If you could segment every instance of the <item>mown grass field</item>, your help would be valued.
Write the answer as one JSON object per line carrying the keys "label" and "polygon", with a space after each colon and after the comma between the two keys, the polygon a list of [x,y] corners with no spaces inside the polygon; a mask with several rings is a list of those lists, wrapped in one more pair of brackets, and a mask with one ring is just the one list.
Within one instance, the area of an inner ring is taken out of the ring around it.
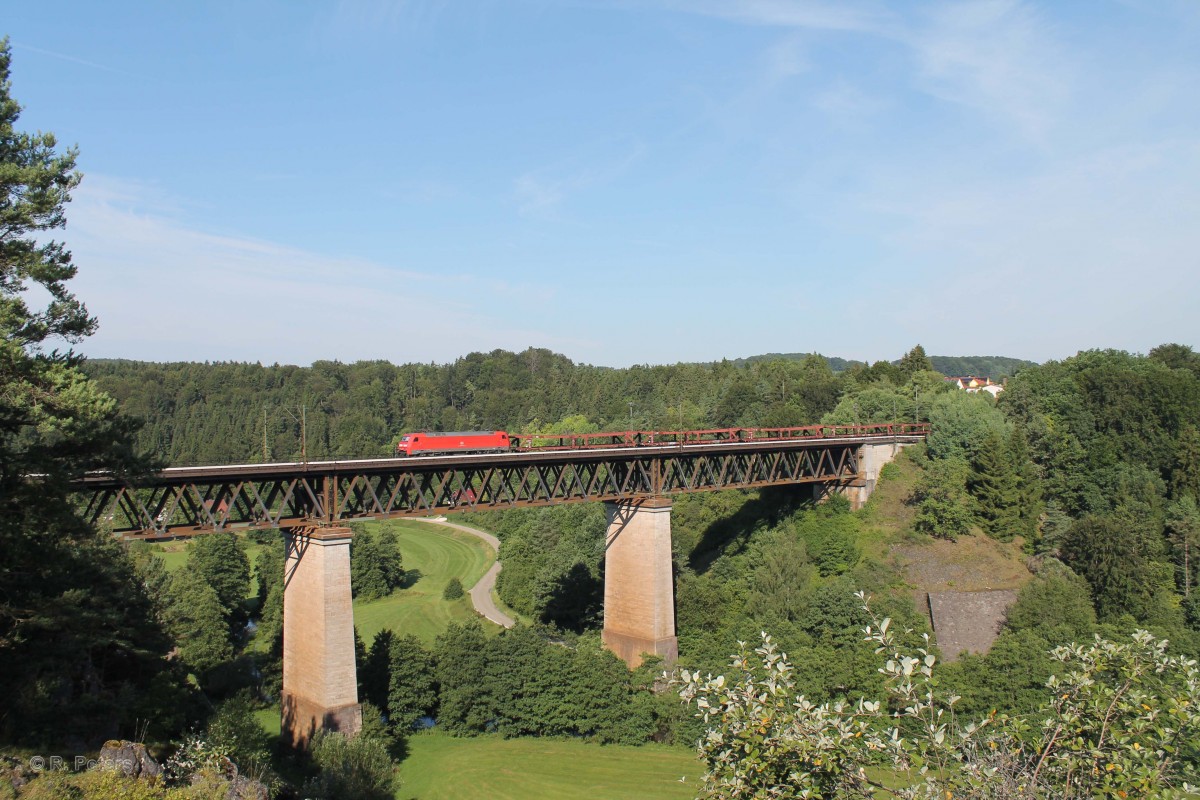
{"label": "mown grass field", "polygon": [[[462,622],[479,617],[474,610],[466,591],[478,581],[493,563],[496,554],[482,541],[466,533],[426,523],[398,521],[387,523],[396,531],[405,570],[420,576],[407,587],[381,600],[354,603],[355,627],[368,647],[378,631],[388,627],[399,635],[413,634],[428,645],[452,622]],[[444,601],[442,594],[449,580],[457,576],[465,588],[463,597],[453,601]]]}
{"label": "mown grass field", "polygon": [[694,798],[700,785],[701,765],[691,749],[647,745],[642,747],[588,744],[580,741],[541,739],[504,739],[493,736],[458,738],[436,733],[414,736],[409,742],[409,755],[400,766],[398,800],[457,800],[475,797],[495,800],[666,800]]}

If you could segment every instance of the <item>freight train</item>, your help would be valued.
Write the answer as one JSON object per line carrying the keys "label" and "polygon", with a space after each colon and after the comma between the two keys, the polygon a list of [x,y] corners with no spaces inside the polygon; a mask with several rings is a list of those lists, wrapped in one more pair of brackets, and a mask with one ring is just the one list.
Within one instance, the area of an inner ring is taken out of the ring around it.
{"label": "freight train", "polygon": [[486,453],[539,450],[572,450],[577,449],[706,444],[871,436],[924,435],[928,433],[928,423],[879,423],[862,425],[818,425],[782,428],[738,428],[683,431],[634,431],[582,434],[512,434],[502,431],[418,432],[403,434],[396,446],[396,455],[404,456]]}

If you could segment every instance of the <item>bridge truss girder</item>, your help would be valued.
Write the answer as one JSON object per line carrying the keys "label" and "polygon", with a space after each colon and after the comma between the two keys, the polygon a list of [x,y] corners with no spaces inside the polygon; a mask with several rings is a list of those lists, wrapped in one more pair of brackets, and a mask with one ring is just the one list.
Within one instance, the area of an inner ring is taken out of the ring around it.
{"label": "bridge truss girder", "polygon": [[353,470],[353,462],[342,463],[333,471],[309,466],[279,475],[204,475],[185,478],[157,477],[136,487],[112,481],[79,488],[83,514],[90,522],[131,538],[159,538],[233,529],[282,528],[482,510],[543,506],[568,502],[623,501],[693,492],[811,483],[846,485],[859,478],[859,443],[834,442],[783,449],[734,449],[722,452],[678,450],[616,455],[588,453],[549,459],[433,463],[425,459],[398,460]]}

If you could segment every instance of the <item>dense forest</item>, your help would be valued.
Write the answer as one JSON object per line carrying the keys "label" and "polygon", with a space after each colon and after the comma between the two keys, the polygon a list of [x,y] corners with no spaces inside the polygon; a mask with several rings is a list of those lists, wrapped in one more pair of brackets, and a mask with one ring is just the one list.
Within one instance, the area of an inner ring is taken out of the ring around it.
{"label": "dense forest", "polygon": [[[1194,421],[1200,418],[1200,359],[1187,347],[1166,345],[1145,356],[1100,350],[1021,371],[998,401],[943,388],[931,372],[898,373],[845,387],[825,421],[872,421],[889,418],[895,409],[932,421],[934,432],[924,449],[907,459],[917,476],[909,500],[917,534],[950,539],[973,535],[1020,541],[1038,575],[1010,614],[1008,628],[989,658],[966,658],[951,675],[973,676],[961,690],[970,705],[1012,708],[1029,699],[1011,691],[1012,681],[979,670],[1024,671],[1023,685],[1039,687],[1048,675],[1050,646],[1107,626],[1153,625],[1188,652],[1197,653],[1196,545],[1200,524],[1195,505],[1200,449]],[[712,669],[721,666],[730,642],[766,628],[791,652],[827,648],[802,662],[813,666],[809,690],[856,685],[871,676],[845,677],[855,661],[836,655],[836,634],[852,649],[863,620],[851,597],[854,587],[877,591],[898,587],[899,575],[859,556],[863,519],[833,502],[814,508],[793,504],[786,489],[755,494],[728,493],[676,497],[673,519],[678,581],[678,623],[683,659]],[[597,510],[579,506],[484,515],[482,524],[502,534],[505,569],[499,591],[512,608],[564,627],[585,627],[599,619],[604,516]],[[888,609],[920,627],[913,610]]]}
{"label": "dense forest", "polygon": [[[446,365],[318,362],[309,367],[231,363],[188,363],[154,364],[114,360],[89,361],[83,366],[89,376],[120,403],[124,412],[142,423],[136,439],[139,451],[172,464],[221,463],[299,458],[303,431],[309,458],[379,455],[391,452],[400,434],[407,431],[503,429],[513,431],[585,432],[607,430],[799,425],[818,423],[846,393],[881,382],[903,382],[915,371],[911,362],[856,364],[835,373],[824,356],[756,361],[739,366],[729,362],[609,368],[580,365],[547,350],[531,348],[523,352],[473,353]],[[913,420],[920,399],[909,392],[886,411]],[[921,385],[921,393],[941,390],[936,376]],[[927,359],[919,367],[932,369]]]}
{"label": "dense forest", "polygon": [[[310,368],[237,364],[147,364],[118,361],[90,362],[84,369],[142,423],[138,448],[170,463],[298,457],[303,417],[309,457],[387,453],[401,431],[432,428],[586,431],[606,428],[800,424],[918,419],[932,421],[935,433],[909,466],[918,476],[910,498],[916,533],[945,538],[973,535],[1020,540],[1039,572],[990,656],[966,658],[950,672],[970,707],[1015,707],[1029,697],[1004,689],[993,672],[1024,663],[1021,685],[1036,687],[1046,679],[1048,647],[1104,626],[1156,625],[1189,651],[1195,651],[1195,540],[1200,530],[1194,499],[1200,488],[1200,445],[1192,421],[1200,418],[1200,361],[1188,346],[1165,345],[1144,356],[1104,350],[1021,369],[997,401],[951,389],[918,346],[896,363],[882,361],[834,372],[824,357],[612,369],[583,366],[544,350],[471,354],[449,365],[315,364]],[[733,642],[768,628],[792,652],[811,653],[810,691],[817,697],[877,682],[857,633],[864,619],[852,600],[855,588],[882,593],[889,612],[919,630],[928,625],[900,589],[900,577],[859,554],[862,519],[835,501],[812,509],[781,490],[677,497],[673,519],[677,566],[678,626],[684,663],[719,669]],[[572,635],[593,635],[602,621],[603,511],[598,505],[476,515],[474,521],[502,538],[501,597],[519,613]],[[1057,613],[1025,608],[1039,597]]]}

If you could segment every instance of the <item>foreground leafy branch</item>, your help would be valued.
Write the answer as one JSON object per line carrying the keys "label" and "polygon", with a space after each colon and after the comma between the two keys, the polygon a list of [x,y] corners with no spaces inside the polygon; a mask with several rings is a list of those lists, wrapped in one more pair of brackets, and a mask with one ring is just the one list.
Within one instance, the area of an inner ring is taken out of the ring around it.
{"label": "foreground leafy branch", "polygon": [[740,642],[730,678],[682,671],[674,677],[682,698],[695,706],[708,728],[698,750],[708,769],[701,798],[872,798],[889,795],[912,800],[951,799],[1184,797],[1200,779],[1200,678],[1196,662],[1167,654],[1167,642],[1140,630],[1123,644],[1101,639],[1057,648],[1050,653],[1061,669],[1047,682],[1048,698],[1039,712],[1027,717],[992,716],[977,722],[960,723],[953,711],[957,697],[941,694],[935,674],[936,657],[926,645],[906,653],[891,628],[891,620],[875,618],[863,593],[858,595],[873,623],[863,631],[881,658],[888,698],[814,703],[796,691],[791,664],[766,632],[756,649]]}

